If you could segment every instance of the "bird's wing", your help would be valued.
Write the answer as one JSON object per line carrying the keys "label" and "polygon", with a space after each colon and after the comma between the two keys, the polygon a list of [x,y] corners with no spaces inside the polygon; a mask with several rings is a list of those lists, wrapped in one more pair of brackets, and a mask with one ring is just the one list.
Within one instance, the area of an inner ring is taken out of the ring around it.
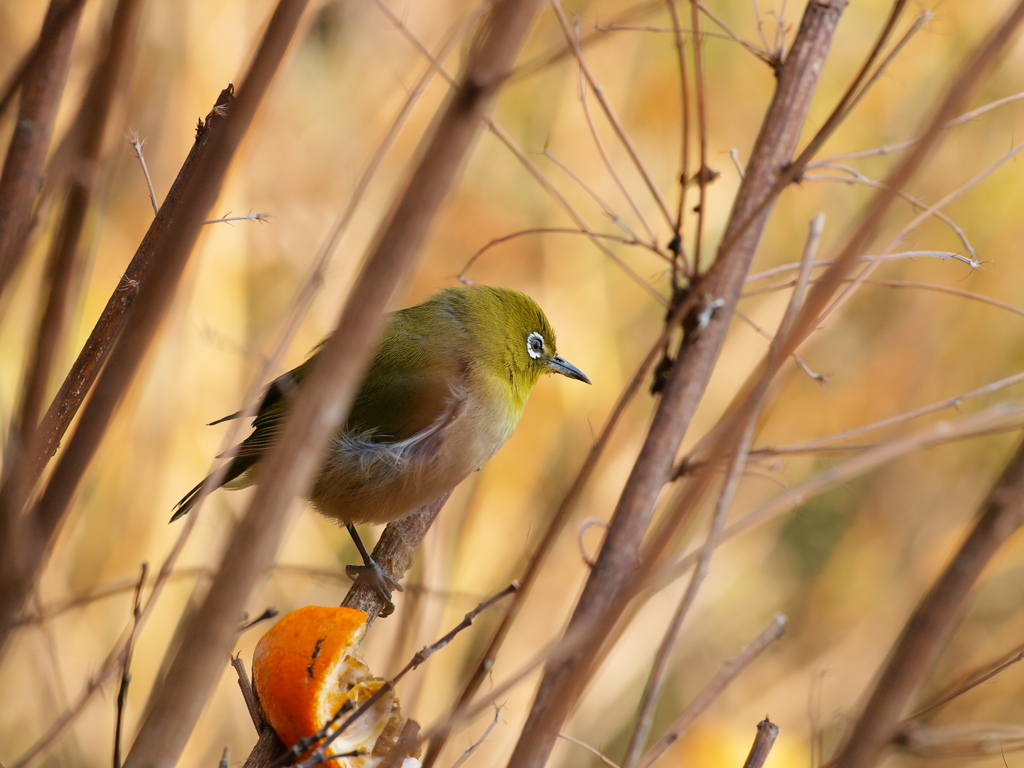
{"label": "bird's wing", "polygon": [[[464,397],[468,367],[467,349],[451,328],[444,333],[433,332],[429,327],[424,333],[420,320],[405,310],[394,313],[365,375],[343,430],[374,442],[387,443],[404,441],[445,420]],[[318,354],[319,348],[305,363],[275,380],[268,389],[253,423],[253,433],[239,445],[226,452],[225,456],[261,456],[275,443],[290,404],[289,394],[307,374]]]}
{"label": "bird's wing", "polygon": [[414,335],[401,332],[400,322],[392,323],[375,356],[354,402],[345,428],[347,432],[362,435],[375,442],[388,443],[407,440],[443,421],[462,398],[466,390],[467,361],[457,339],[449,339],[450,344],[443,345],[431,334]]}
{"label": "bird's wing", "polygon": [[[298,374],[302,368],[301,366],[279,376],[268,385],[264,392],[263,398],[255,412],[257,414],[268,409],[276,403],[291,394],[298,384],[299,378]],[[207,426],[212,426],[241,417],[244,411],[237,411],[207,424]]]}
{"label": "bird's wing", "polygon": [[[245,441],[219,455],[218,458],[229,457],[259,457],[275,443],[284,419],[290,405],[290,396],[308,373],[312,363],[319,351],[319,346],[312,356],[300,365],[276,378],[267,388],[253,421],[253,432]],[[241,411],[219,420],[213,424],[239,417]]]}

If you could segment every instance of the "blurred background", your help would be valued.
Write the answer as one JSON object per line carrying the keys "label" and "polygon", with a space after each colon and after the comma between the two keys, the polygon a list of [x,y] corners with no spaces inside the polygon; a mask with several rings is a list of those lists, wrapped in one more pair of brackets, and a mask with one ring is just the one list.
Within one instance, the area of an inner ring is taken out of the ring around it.
{"label": "blurred background", "polygon": [[[354,0],[315,3],[235,162],[213,214],[267,218],[207,225],[154,347],[87,475],[23,626],[0,660],[0,762],[10,767],[92,686],[97,669],[131,623],[132,592],[142,563],[158,569],[180,534],[167,520],[175,502],[207,472],[231,425],[203,426],[238,408],[360,177],[428,64],[409,36],[437,52],[477,9],[472,2],[433,0],[387,6]],[[765,714],[783,729],[768,766],[808,766],[828,754],[913,607],[949,557],[1017,439],[1013,431],[1001,430],[902,456],[865,475],[846,476],[720,546],[675,655],[653,733],[660,734],[708,680],[780,611],[790,618],[787,633],[734,682],[660,762],[665,765],[740,765]],[[626,383],[661,331],[670,281],[666,258],[641,245],[608,241],[617,263],[580,233],[530,231],[579,227],[497,135],[484,131],[396,307],[414,304],[465,273],[473,281],[516,288],[536,297],[558,332],[559,352],[591,376],[593,387],[554,377],[539,384],[517,433],[490,463],[456,491],[421,550],[395,617],[375,624],[363,651],[375,672],[386,677],[518,574]],[[848,439],[845,431],[951,398],[1019,373],[1024,359],[1024,175],[1009,154],[1022,135],[1024,104],[1010,100],[954,128],[906,192],[929,206],[987,174],[911,230],[918,208],[904,200],[879,225],[870,255],[900,255],[881,263],[799,351],[813,375],[791,363],[757,429],[753,457],[729,518],[737,520],[854,452],[1022,397],[1020,383]],[[124,135],[137,130],[159,201],[191,146],[194,126],[229,80],[238,82],[273,3],[150,0],[144,7],[136,60],[112,118],[69,327],[45,403],[51,399],[153,217],[141,167]],[[825,163],[781,195],[752,267],[758,273],[799,261],[811,217],[826,216],[819,259],[828,257],[899,152],[837,158],[913,139],[961,63],[1009,4],[926,2],[908,11],[901,33],[923,12],[929,18],[817,158]],[[493,120],[592,231],[666,246],[672,230],[569,55],[554,12],[544,8],[521,58],[524,68],[501,95]],[[678,202],[682,113],[677,52],[665,3],[597,0],[564,5],[589,43],[583,57],[671,211]],[[730,32],[703,15],[709,165],[721,173],[708,190],[702,249],[705,266],[713,253],[775,82],[773,70],[730,36],[760,48],[791,41],[803,4],[707,2]],[[601,537],[597,528],[576,537],[583,520],[609,518],[645,433],[654,401],[645,389],[629,407],[492,673],[495,686],[517,671],[563,630]],[[439,76],[427,84],[362,198],[297,336],[274,371],[290,369],[332,328],[362,256],[448,86]],[[658,641],[687,583],[681,577],[648,598],[614,647],[565,733],[618,760]],[[204,584],[252,490],[211,495],[159,602],[136,639],[124,730],[131,738],[193,589]],[[1018,536],[991,567],[928,685],[929,696],[1024,641],[1024,544]],[[251,612],[340,602],[348,586],[343,566],[357,558],[344,530],[303,511]],[[683,452],[715,423],[764,353],[788,300],[793,270],[752,281]],[[0,420],[10,421],[37,319],[43,259],[54,233],[45,214],[34,231],[30,256],[0,303]],[[444,715],[488,638],[497,614],[486,614],[398,689],[405,712],[427,726]],[[845,10],[811,110],[805,138],[820,124],[855,75],[889,12],[889,2],[861,0]],[[1024,744],[1024,668],[1016,666],[930,715],[928,726],[958,726],[971,742],[1003,724]],[[213,766],[229,744],[232,764],[241,764],[256,738],[228,665],[181,763]],[[109,765],[114,728],[116,677],[105,679],[37,765]],[[55,136],[68,127],[109,19],[112,2],[87,1]],[[0,5],[0,70],[6,77],[38,35],[45,3],[9,0]],[[469,764],[496,765],[507,757],[531,703],[533,676],[499,698],[501,720]],[[974,97],[972,109],[1024,92],[1024,47],[1018,43]],[[494,713],[486,713],[456,733],[441,763],[449,765],[482,734]],[[599,765],[597,757],[562,740],[551,765]],[[1002,755],[964,754],[945,742],[936,752],[963,765],[1004,765]],[[247,661],[265,623],[241,635],[236,649]],[[683,552],[705,535],[706,511],[679,547]],[[827,448],[785,451],[809,440],[839,435]],[[454,74],[466,50],[460,42],[445,59]],[[13,128],[10,111],[0,125],[5,146]],[[685,246],[693,253],[693,214],[688,216]],[[890,765],[918,764],[918,758],[897,753]]]}

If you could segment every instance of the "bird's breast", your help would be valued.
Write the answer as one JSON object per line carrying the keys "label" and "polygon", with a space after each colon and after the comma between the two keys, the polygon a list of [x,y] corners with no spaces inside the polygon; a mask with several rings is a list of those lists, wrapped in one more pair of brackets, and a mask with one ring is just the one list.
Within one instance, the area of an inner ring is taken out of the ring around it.
{"label": "bird's breast", "polygon": [[391,443],[374,441],[372,435],[339,434],[332,442],[310,499],[318,511],[343,523],[383,523],[400,518],[429,503],[458,484],[492,457],[512,433],[523,411],[514,399],[503,394],[499,382],[478,382],[476,386],[453,385],[450,401],[443,414],[427,428],[407,439]]}

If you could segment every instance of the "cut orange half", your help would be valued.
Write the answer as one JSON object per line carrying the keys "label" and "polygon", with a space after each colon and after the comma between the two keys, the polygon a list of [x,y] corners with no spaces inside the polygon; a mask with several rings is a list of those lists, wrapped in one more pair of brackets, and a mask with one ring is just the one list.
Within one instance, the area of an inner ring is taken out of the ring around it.
{"label": "cut orange half", "polygon": [[[303,739],[317,734],[343,707],[349,709],[329,728],[330,733],[344,722],[383,685],[384,681],[372,675],[355,650],[365,631],[366,613],[349,608],[310,606],[290,612],[279,621],[258,641],[253,660],[254,686],[268,721],[284,744],[290,748]],[[376,764],[393,746],[404,723],[395,694],[389,690],[324,750],[329,755],[360,754],[345,758],[340,757],[326,764],[335,768],[367,768]]]}

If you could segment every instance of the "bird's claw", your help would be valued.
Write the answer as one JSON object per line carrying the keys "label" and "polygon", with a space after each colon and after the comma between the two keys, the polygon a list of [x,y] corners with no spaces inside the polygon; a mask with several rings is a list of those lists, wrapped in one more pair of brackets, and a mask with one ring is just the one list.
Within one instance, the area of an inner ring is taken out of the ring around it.
{"label": "bird's claw", "polygon": [[376,561],[370,558],[365,565],[346,565],[346,574],[357,584],[361,584],[373,590],[381,597],[385,604],[379,615],[383,618],[393,614],[395,607],[391,599],[393,590],[400,592],[404,591],[401,585],[387,574]]}

